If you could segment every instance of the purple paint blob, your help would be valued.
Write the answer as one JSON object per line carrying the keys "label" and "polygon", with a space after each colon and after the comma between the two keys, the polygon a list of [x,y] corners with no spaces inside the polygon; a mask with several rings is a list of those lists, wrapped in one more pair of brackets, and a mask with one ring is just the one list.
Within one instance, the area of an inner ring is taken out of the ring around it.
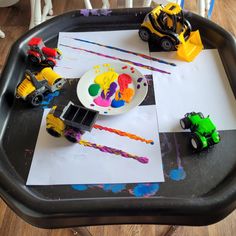
{"label": "purple paint blob", "polygon": [[137,158],[138,161],[144,164],[148,163],[149,161],[150,160],[146,157],[141,157]]}
{"label": "purple paint blob", "polygon": [[139,82],[139,83],[144,79],[140,77],[141,78],[138,78],[137,82]]}
{"label": "purple paint blob", "polygon": [[106,96],[105,98],[104,90],[102,91],[101,96],[103,99],[108,99],[112,97],[115,93],[116,92],[117,84],[114,82],[113,81],[110,85],[109,89],[106,95]]}
{"label": "purple paint blob", "polygon": [[140,84],[138,84],[137,87],[137,89],[140,89]]}
{"label": "purple paint blob", "polygon": [[121,107],[125,105],[125,101],[122,100],[118,100],[118,101],[114,99],[113,98],[111,105],[111,107],[116,108],[117,108]]}
{"label": "purple paint blob", "polygon": [[88,17],[90,12],[90,10],[88,9],[81,9],[80,12],[81,15]]}
{"label": "purple paint blob", "polygon": [[92,104],[90,104],[91,107],[92,105],[92,107],[96,105]]}

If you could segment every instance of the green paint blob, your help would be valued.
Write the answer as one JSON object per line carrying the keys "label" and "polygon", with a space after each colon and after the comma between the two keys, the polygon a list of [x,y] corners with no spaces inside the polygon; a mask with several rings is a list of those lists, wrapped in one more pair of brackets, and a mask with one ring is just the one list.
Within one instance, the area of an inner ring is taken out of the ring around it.
{"label": "green paint blob", "polygon": [[88,90],[90,95],[90,96],[94,96],[98,95],[98,93],[100,89],[100,85],[96,84],[91,84],[93,85],[90,85]]}

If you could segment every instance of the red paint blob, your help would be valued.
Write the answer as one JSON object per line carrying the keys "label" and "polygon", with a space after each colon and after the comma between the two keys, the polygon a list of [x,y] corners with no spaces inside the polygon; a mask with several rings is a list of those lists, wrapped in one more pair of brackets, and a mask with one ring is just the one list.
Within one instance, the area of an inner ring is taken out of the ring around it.
{"label": "red paint blob", "polygon": [[122,69],[127,69],[129,67],[127,66],[123,66]]}
{"label": "red paint blob", "polygon": [[120,87],[120,90],[121,92],[128,88],[128,86],[131,82],[132,84],[132,77],[130,75],[126,74],[120,74],[118,78],[118,83]]}

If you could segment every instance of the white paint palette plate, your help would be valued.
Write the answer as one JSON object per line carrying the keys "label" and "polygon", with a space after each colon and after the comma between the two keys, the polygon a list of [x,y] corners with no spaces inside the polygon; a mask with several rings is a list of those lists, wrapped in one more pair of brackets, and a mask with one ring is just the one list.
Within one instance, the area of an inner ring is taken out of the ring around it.
{"label": "white paint palette plate", "polygon": [[[130,65],[122,63],[107,63],[109,64],[98,65],[94,66],[91,70],[87,71],[80,79],[77,86],[77,95],[80,101],[85,107],[98,111],[102,115],[117,115],[126,112],[135,107],[139,105],[145,98],[147,94],[148,90],[148,83],[144,75],[134,67]],[[97,88],[93,90],[91,92],[91,88]],[[134,95],[130,97],[130,93]]]}

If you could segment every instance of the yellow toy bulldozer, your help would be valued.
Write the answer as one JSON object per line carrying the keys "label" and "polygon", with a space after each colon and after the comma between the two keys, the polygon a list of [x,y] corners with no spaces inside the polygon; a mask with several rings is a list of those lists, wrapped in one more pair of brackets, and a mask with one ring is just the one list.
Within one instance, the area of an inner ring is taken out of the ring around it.
{"label": "yellow toy bulldozer", "polygon": [[190,23],[184,18],[183,13],[181,7],[177,4],[173,3],[169,3],[164,7],[160,5],[147,14],[140,28],[139,33],[140,38],[144,41],[148,41],[151,39],[152,35],[160,41],[160,47],[165,51],[171,51],[177,48],[177,55],[182,59],[188,61],[192,61],[200,52],[203,48],[203,46],[200,35],[198,30],[193,32],[192,31]]}
{"label": "yellow toy bulldozer", "polygon": [[46,93],[51,93],[62,88],[65,82],[65,79],[60,77],[60,75],[53,71],[51,67],[46,67],[39,72],[37,73],[32,73],[31,71],[27,70],[25,72],[25,76],[22,82],[17,86],[16,93],[16,97],[21,98],[26,101],[30,103],[33,106],[39,106],[42,102]]}

